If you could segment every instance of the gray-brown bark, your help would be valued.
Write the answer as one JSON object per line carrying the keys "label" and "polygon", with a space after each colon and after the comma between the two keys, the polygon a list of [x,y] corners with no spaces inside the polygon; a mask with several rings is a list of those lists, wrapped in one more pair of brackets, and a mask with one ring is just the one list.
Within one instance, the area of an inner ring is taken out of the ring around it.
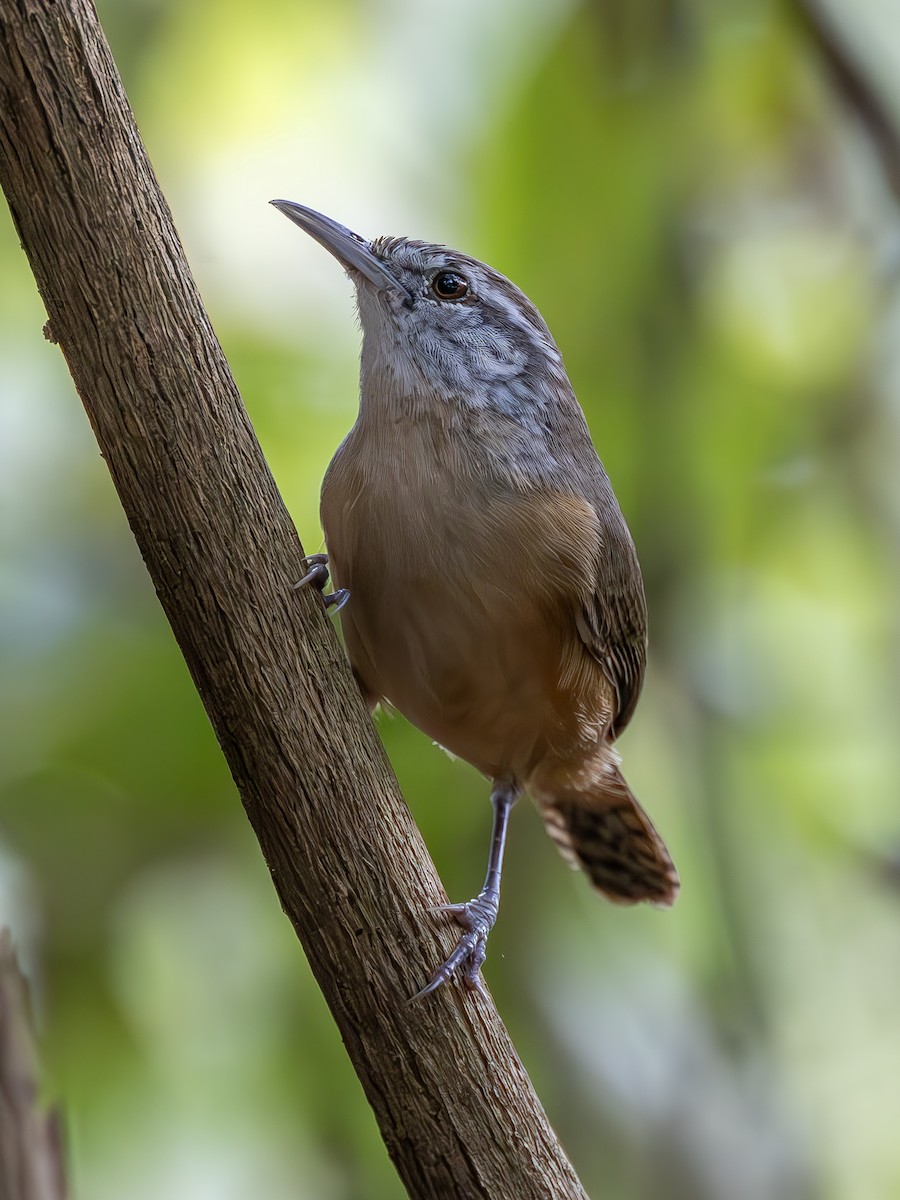
{"label": "gray-brown bark", "polygon": [[449,948],[424,915],[446,897],[399,791],[317,595],[290,591],[301,572],[301,546],[265,463],[202,305],[128,107],[113,61],[88,0],[3,0],[0,9],[0,179],[48,312],[50,334],[63,350],[141,552],[219,739],[278,890],[337,1023],[403,1182],[412,1196],[520,1200],[584,1196],[491,1003],[447,988],[424,1003],[405,1003]]}
{"label": "gray-brown bark", "polygon": [[40,1103],[37,1056],[29,1020],[27,988],[17,962],[8,930],[0,929],[0,1200],[64,1200],[66,1190],[62,1167],[57,1117],[54,1111],[46,1111]]}

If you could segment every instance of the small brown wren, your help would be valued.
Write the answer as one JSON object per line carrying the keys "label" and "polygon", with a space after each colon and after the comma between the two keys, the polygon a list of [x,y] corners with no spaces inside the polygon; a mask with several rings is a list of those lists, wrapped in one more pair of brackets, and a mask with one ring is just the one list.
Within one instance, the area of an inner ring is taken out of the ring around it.
{"label": "small brown wren", "polygon": [[562,855],[613,902],[671,904],[680,885],[668,850],[621,775],[615,742],[632,717],[644,679],[647,607],[634,544],[569,382],[559,350],[538,310],[512,282],[479,261],[439,245],[389,236],[367,241],[329,218],[291,201],[271,202],[338,259],[355,286],[362,330],[360,406],[357,421],[335,454],[324,478],[320,508],[328,555],[311,556],[304,581],[323,586],[330,568],[348,654],[370,709],[384,699],[448,751],[472,764],[492,781],[493,827],[485,886],[472,901],[443,908],[465,929],[456,948],[418,995],[434,991],[459,969],[466,984],[478,989],[488,935],[496,919],[508,818],[520,793],[529,791]]}

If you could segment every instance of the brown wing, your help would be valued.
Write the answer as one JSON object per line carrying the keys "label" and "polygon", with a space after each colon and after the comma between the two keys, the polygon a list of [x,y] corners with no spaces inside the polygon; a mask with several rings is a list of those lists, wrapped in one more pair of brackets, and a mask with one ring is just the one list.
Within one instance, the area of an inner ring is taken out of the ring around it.
{"label": "brown wing", "polygon": [[[572,494],[536,493],[529,506],[528,521],[533,531],[538,528],[537,544],[554,545],[560,578],[550,577],[576,602],[575,621],[581,640],[614,689],[616,699],[610,730],[613,740],[625,729],[634,711],[642,685],[646,659],[646,609],[642,578],[634,545],[610,485],[597,460],[597,474],[584,482],[592,501]],[[519,513],[525,512],[523,501]]]}
{"label": "brown wing", "polygon": [[600,526],[600,540],[594,588],[576,617],[579,634],[588,650],[598,663],[615,689],[617,704],[611,728],[613,740],[621,734],[631,719],[641,690],[646,663],[647,625],[646,605],[641,573],[634,545],[610,486],[604,475],[599,489],[597,510]]}

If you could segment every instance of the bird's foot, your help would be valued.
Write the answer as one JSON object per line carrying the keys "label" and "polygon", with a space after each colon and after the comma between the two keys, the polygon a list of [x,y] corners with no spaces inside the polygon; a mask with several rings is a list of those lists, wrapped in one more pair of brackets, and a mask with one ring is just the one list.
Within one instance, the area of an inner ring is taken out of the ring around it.
{"label": "bird's foot", "polygon": [[463,982],[472,991],[484,991],[480,970],[486,956],[487,938],[496,921],[499,909],[499,891],[485,888],[476,897],[466,903],[437,906],[432,912],[449,913],[466,931],[461,937],[455,949],[436,971],[431,979],[412,999],[418,999],[433,992],[450,980],[459,968]]}
{"label": "bird's foot", "polygon": [[335,613],[340,611],[350,598],[350,591],[345,588],[336,589],[332,594],[324,591],[329,579],[328,554],[321,553],[307,556],[303,561],[307,569],[303,577],[293,585],[293,589],[297,590],[307,586],[313,586],[320,592],[326,608],[333,608]]}

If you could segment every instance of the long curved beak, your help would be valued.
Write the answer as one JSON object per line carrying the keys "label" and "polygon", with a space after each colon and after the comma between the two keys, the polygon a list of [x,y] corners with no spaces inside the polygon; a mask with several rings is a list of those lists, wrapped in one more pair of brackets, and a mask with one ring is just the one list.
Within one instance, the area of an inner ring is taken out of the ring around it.
{"label": "long curved beak", "polygon": [[361,274],[379,290],[403,290],[401,286],[381,261],[372,252],[370,242],[328,217],[312,209],[291,201],[277,199],[269,202],[317,241],[336,258],[348,272]]}

